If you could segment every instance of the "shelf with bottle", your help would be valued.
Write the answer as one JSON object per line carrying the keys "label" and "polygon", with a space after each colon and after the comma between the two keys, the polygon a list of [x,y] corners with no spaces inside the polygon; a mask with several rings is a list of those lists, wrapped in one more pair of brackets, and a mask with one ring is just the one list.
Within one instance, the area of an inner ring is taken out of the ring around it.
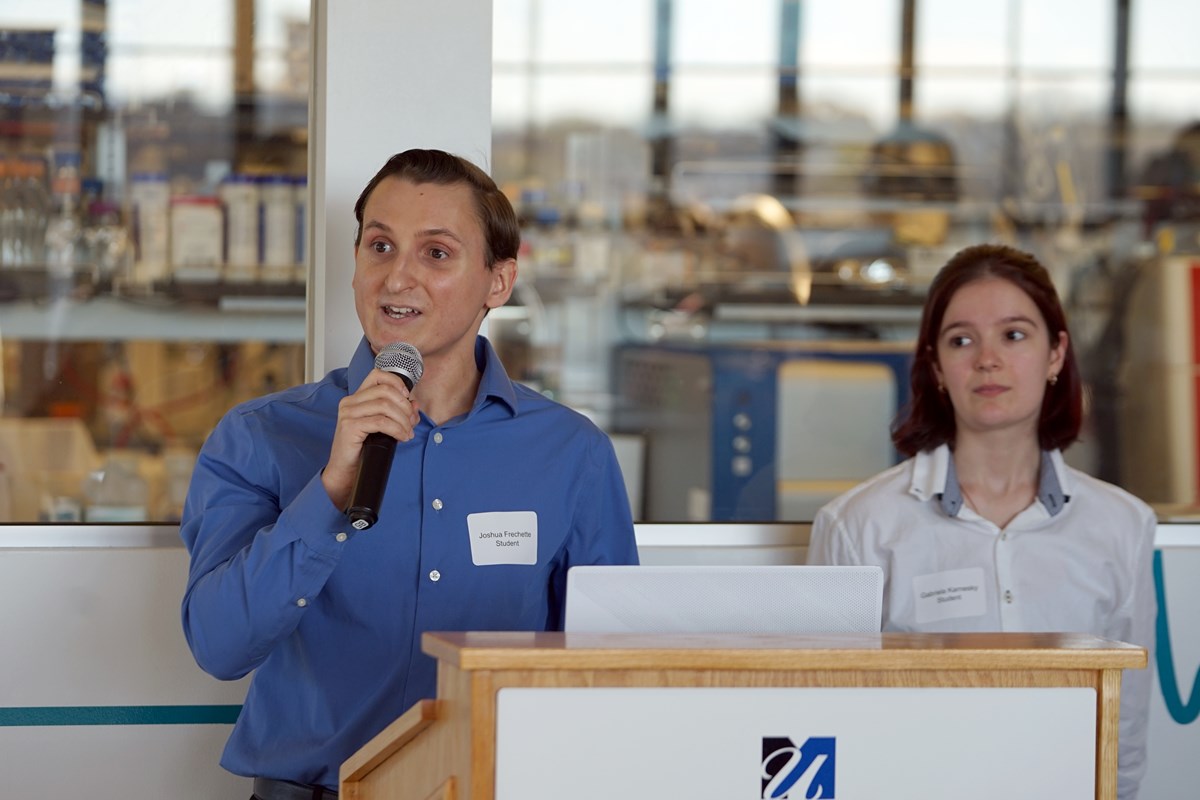
{"label": "shelf with bottle", "polygon": [[[134,176],[129,209],[106,197],[103,184],[95,178],[82,178],[78,150],[54,150],[48,160],[38,156],[0,157],[0,303],[3,307],[0,334],[10,338],[47,339],[139,338],[229,340],[262,335],[273,341],[303,340],[305,289],[301,236],[304,228],[304,183],[297,179],[278,180],[274,193],[286,201],[286,225],[280,225],[287,247],[281,247],[276,236],[269,260],[256,251],[238,256],[248,262],[231,267],[224,245],[228,213],[217,196],[171,195],[165,176]],[[269,312],[260,322],[249,318],[253,313]],[[211,333],[197,329],[213,325]]]}

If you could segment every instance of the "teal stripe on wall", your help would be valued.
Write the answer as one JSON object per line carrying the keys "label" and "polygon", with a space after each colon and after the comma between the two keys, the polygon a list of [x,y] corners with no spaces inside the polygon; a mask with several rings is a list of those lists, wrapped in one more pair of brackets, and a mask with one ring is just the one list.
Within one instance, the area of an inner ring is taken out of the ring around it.
{"label": "teal stripe on wall", "polygon": [[63,707],[0,707],[0,727],[82,726],[91,725],[166,725],[233,724],[238,716],[241,705],[200,705],[196,706],[85,706]]}

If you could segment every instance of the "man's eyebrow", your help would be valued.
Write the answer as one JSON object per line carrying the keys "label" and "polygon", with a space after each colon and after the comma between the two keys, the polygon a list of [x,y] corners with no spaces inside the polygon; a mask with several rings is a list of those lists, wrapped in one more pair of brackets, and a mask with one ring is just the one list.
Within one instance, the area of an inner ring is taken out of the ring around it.
{"label": "man's eyebrow", "polygon": [[419,231],[418,235],[423,236],[445,236],[454,240],[459,243],[463,243],[461,237],[452,230],[448,228],[441,227],[439,228],[430,228]]}
{"label": "man's eyebrow", "polygon": [[[443,227],[436,227],[434,228],[429,228],[418,231],[417,235],[422,237],[437,236],[444,236],[450,238],[459,243],[463,242],[462,238],[451,229]],[[370,219],[363,223],[363,230],[376,229],[388,233],[392,233],[392,229],[385,223],[379,220]]]}

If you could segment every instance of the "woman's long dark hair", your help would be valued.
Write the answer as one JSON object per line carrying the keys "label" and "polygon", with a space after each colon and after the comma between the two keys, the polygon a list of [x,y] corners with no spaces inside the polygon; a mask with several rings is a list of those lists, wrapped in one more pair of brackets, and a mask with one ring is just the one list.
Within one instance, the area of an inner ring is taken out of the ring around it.
{"label": "woman's long dark hair", "polygon": [[[897,450],[907,456],[953,442],[957,432],[954,411],[948,396],[940,390],[936,372],[937,340],[946,309],[955,293],[967,284],[983,278],[994,277],[1009,281],[1026,293],[1039,309],[1046,324],[1052,345],[1057,342],[1060,333],[1068,330],[1064,311],[1048,272],[1031,254],[1003,245],[983,244],[966,248],[955,254],[938,273],[930,287],[923,311],[911,374],[911,400],[898,416],[893,428],[892,438]],[[1039,446],[1043,449],[1063,449],[1077,439],[1082,423],[1083,388],[1072,343],[1069,338],[1062,368],[1054,385],[1047,385],[1038,424]]]}

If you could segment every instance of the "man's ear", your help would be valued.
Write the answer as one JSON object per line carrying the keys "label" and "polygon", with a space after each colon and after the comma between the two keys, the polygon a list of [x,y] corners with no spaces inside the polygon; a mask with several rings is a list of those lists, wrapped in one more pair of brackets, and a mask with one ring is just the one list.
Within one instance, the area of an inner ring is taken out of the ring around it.
{"label": "man's ear", "polygon": [[491,269],[491,287],[485,305],[489,309],[503,306],[511,296],[517,275],[517,259],[506,259],[496,263]]}

